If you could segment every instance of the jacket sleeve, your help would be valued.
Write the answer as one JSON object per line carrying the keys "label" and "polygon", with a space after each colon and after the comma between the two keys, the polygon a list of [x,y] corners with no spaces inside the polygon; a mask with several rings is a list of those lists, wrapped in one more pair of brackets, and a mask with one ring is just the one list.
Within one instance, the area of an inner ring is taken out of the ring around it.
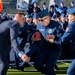
{"label": "jacket sleeve", "polygon": [[18,32],[16,25],[12,26],[10,28],[10,40],[12,45],[14,49],[17,54],[19,53],[21,49],[19,45],[17,40]]}
{"label": "jacket sleeve", "polygon": [[68,42],[72,37],[74,32],[74,28],[73,30],[74,27],[70,25],[70,26],[67,27],[65,33],[62,35],[64,36],[62,36],[57,40],[55,40],[55,43],[58,44],[64,44]]}

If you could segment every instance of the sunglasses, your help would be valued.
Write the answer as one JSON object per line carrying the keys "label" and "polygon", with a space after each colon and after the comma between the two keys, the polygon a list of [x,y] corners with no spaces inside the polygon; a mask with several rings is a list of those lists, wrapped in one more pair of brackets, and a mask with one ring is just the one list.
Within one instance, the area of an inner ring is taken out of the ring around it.
{"label": "sunglasses", "polygon": [[45,17],[47,18],[39,19],[39,21],[43,21],[49,17]]}

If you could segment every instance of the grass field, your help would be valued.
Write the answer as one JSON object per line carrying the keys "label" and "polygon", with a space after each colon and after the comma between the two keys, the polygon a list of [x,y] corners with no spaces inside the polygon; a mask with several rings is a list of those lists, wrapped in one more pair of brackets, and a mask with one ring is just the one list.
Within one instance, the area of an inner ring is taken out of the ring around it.
{"label": "grass field", "polygon": [[[38,72],[37,71],[37,70],[33,68],[35,67],[29,67],[24,69],[25,71],[26,72],[22,72],[19,70],[13,69],[9,69],[7,75],[44,75]],[[56,71],[56,75],[68,75],[66,73],[68,66],[69,68],[70,63],[58,63],[59,69],[61,69]]]}

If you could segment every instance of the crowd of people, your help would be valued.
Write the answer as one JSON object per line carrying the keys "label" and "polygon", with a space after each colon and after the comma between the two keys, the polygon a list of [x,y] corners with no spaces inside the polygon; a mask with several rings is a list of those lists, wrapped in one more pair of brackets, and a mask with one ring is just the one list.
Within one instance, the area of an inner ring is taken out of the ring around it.
{"label": "crowd of people", "polygon": [[[75,9],[74,2],[71,2],[71,6],[69,7],[64,6],[64,2],[61,2],[59,7],[58,4],[57,6],[56,0],[54,0],[53,5],[51,5],[49,11],[48,8],[46,5],[46,2],[44,2],[42,7],[40,9],[38,2],[34,1],[33,5],[31,0],[29,0],[29,10],[26,11],[26,14],[21,13],[17,13],[13,19],[6,13],[0,15],[0,36],[1,34],[0,41],[0,57],[1,55],[0,62],[0,75],[6,75],[6,73],[8,69],[9,65],[7,59],[8,53],[12,47],[15,52],[15,58],[16,68],[20,70],[24,71],[24,68],[29,66],[30,65],[29,62],[32,61],[34,62],[34,67],[40,72],[46,75],[56,75],[54,71],[54,66],[57,70],[58,68],[58,66],[56,64],[57,60],[61,58],[62,59],[67,57],[68,58],[74,58],[75,56],[75,32],[74,28],[75,24]],[[68,75],[73,75],[75,74],[74,70],[75,71],[74,67],[75,61],[73,61],[73,62],[67,71]],[[2,51],[5,50],[7,51]],[[19,23],[19,27],[18,25]]]}

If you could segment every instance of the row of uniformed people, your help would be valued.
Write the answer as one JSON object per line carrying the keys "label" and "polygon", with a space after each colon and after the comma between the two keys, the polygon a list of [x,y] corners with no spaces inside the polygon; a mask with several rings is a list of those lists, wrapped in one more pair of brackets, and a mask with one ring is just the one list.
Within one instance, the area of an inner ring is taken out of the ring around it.
{"label": "row of uniformed people", "polygon": [[[57,15],[61,15],[62,13],[67,14],[67,10],[69,7],[65,6],[63,1],[62,3],[61,1],[60,6],[58,6],[56,0],[54,0],[52,5],[50,5],[50,7],[49,11],[51,15],[51,17],[56,14]],[[45,1],[44,4],[43,2],[42,8],[40,8],[38,2],[34,1],[36,2],[32,3],[32,0],[29,0],[29,8],[27,12],[29,14],[33,14],[33,15],[38,13],[39,12],[43,10],[48,10],[48,8]],[[74,2],[73,1],[70,3],[70,8],[73,7],[74,7]]]}
{"label": "row of uniformed people", "polygon": [[59,15],[63,14],[61,13],[67,14],[67,9],[75,6],[73,0],[70,4],[70,7],[65,6],[63,1],[62,3],[61,1],[60,6],[58,6],[56,0],[54,0],[52,5],[50,7],[49,12],[51,12],[51,16],[52,18],[54,14],[55,16],[55,14],[59,16]]}

